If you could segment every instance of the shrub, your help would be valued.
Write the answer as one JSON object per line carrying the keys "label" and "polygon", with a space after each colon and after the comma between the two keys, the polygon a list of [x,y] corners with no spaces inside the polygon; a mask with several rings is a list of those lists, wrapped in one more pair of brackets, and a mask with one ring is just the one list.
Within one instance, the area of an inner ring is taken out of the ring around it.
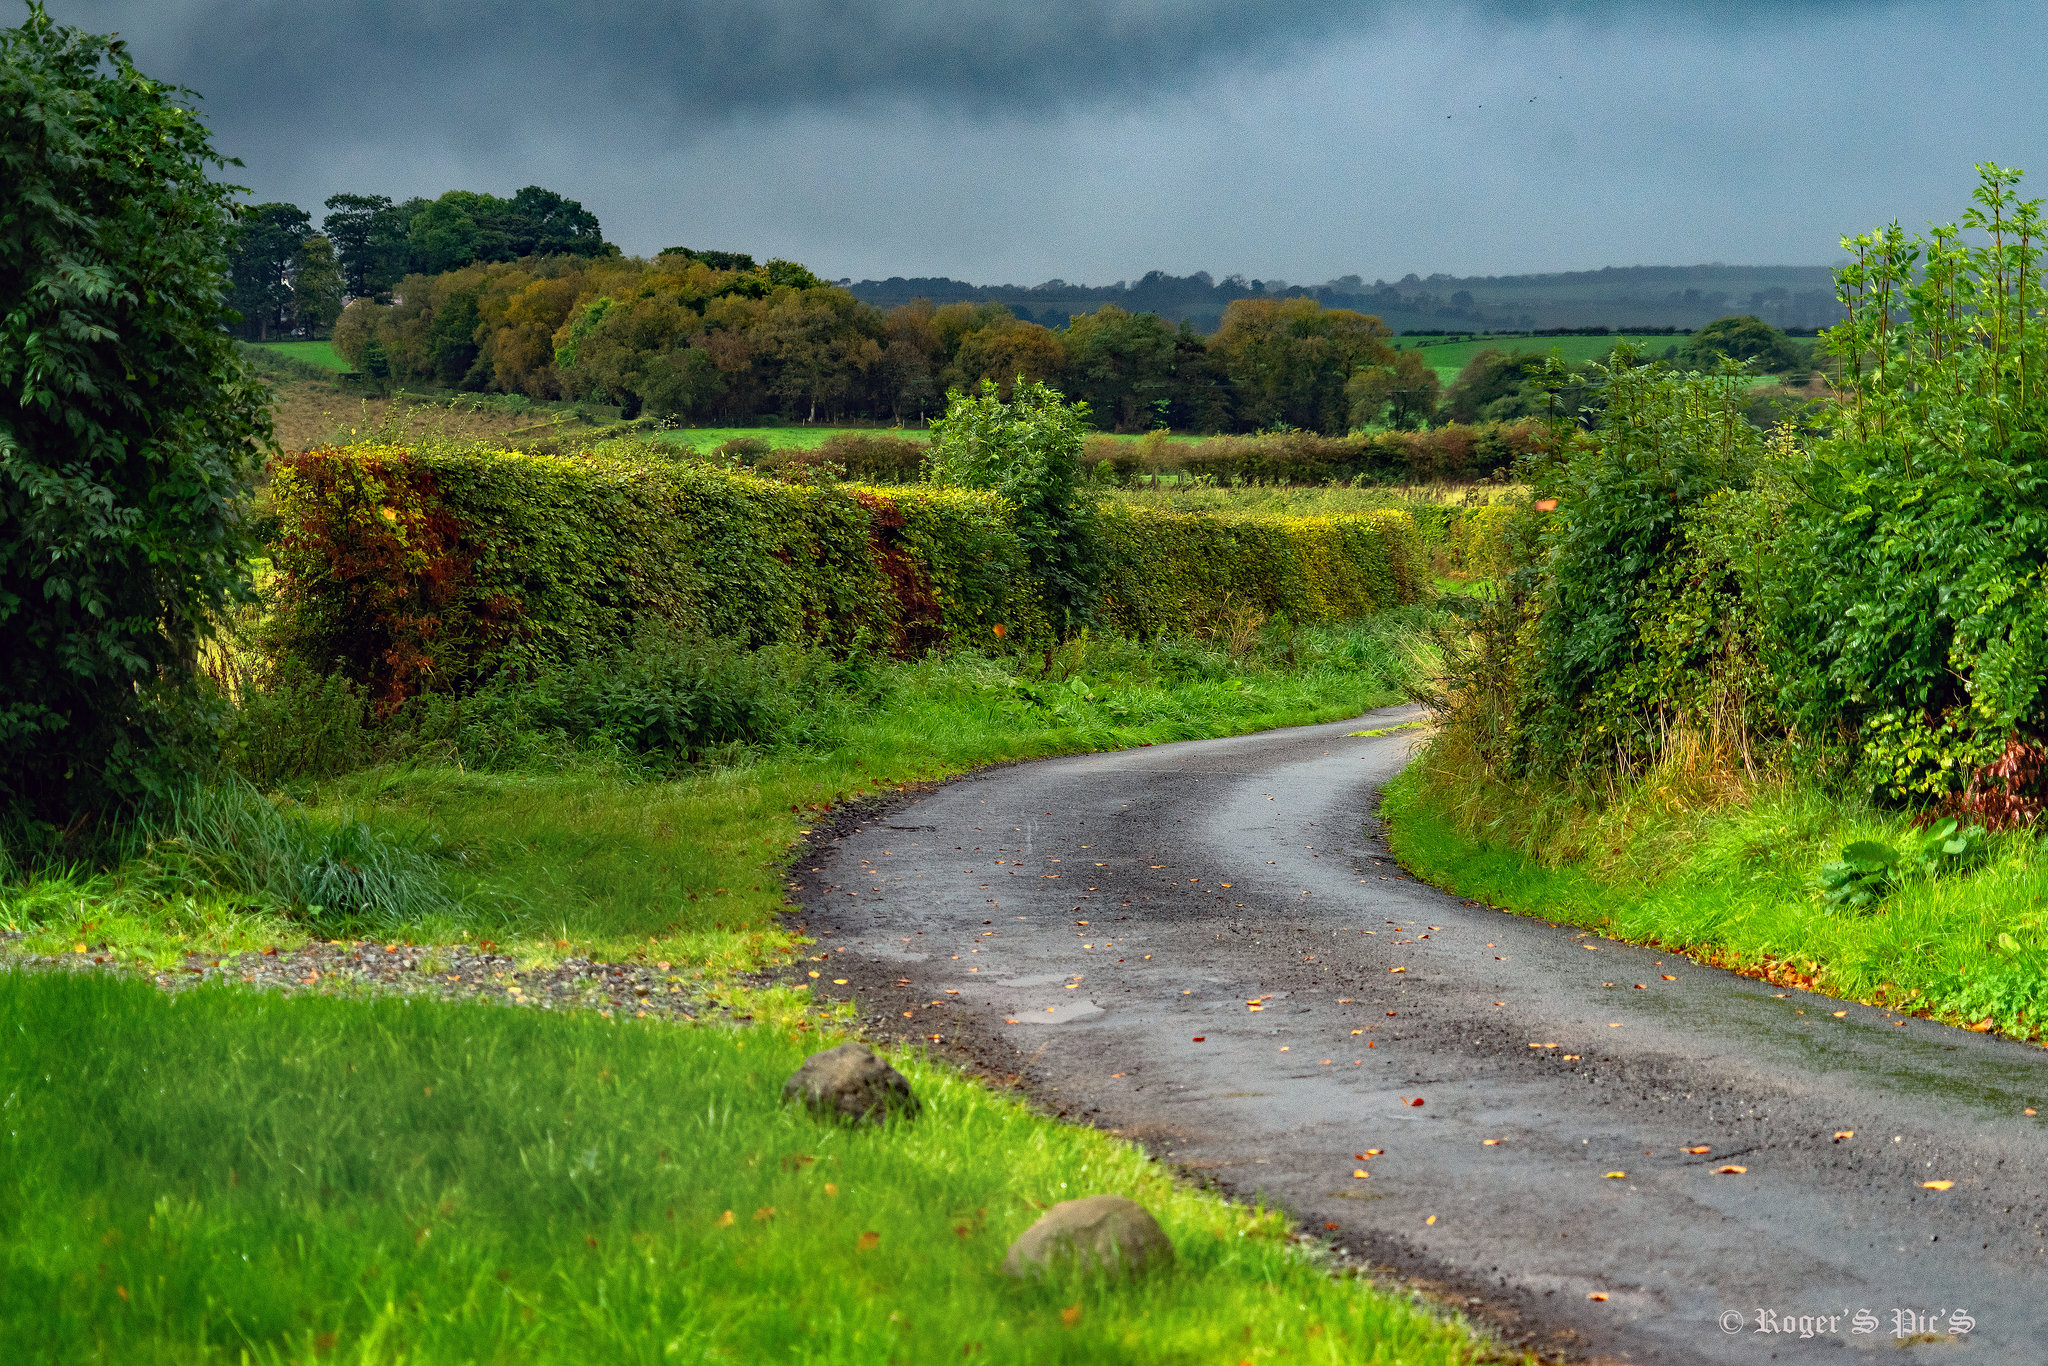
{"label": "shrub", "polygon": [[992,380],[984,380],[977,395],[949,391],[946,417],[933,422],[926,469],[932,483],[993,492],[1010,505],[1012,524],[1030,562],[1049,615],[1064,633],[1091,617],[1102,569],[1093,504],[1079,492],[1087,404],[1067,404],[1056,389],[1020,378],[1006,402]]}
{"label": "shrub", "polygon": [[219,611],[246,592],[244,505],[253,473],[251,449],[269,441],[268,391],[235,356],[226,278],[232,188],[207,179],[221,162],[196,114],[134,67],[122,42],[58,26],[35,6],[21,27],[0,31],[0,303],[0,638],[0,808],[61,824],[161,794],[201,749],[206,719],[191,691],[198,644]]}

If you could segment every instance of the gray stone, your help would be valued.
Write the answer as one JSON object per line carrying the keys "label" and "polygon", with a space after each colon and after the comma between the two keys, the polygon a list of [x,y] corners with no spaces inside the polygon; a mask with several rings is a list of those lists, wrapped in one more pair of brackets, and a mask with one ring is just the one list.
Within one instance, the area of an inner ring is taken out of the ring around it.
{"label": "gray stone", "polygon": [[1172,1265],[1174,1249],[1152,1214],[1134,1201],[1115,1195],[1097,1195],[1060,1203],[1049,1209],[1012,1244],[1001,1268],[1007,1275],[1020,1276],[1045,1269],[1055,1260],[1070,1259],[1080,1267],[1130,1275]]}
{"label": "gray stone", "polygon": [[880,1123],[892,1114],[906,1119],[915,1117],[921,1108],[906,1079],[864,1043],[851,1042],[811,1055],[784,1086],[784,1101],[800,1100],[818,1115],[851,1123]]}

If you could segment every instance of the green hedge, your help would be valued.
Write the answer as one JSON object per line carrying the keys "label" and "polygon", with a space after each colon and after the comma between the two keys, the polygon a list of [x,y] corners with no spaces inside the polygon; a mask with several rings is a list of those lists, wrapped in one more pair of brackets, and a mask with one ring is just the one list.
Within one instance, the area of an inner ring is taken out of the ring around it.
{"label": "green hedge", "polygon": [[[501,660],[568,660],[630,640],[650,626],[678,629],[747,648],[779,641],[910,654],[951,642],[1041,644],[1051,630],[1004,503],[990,494],[929,487],[799,486],[654,458],[366,445],[301,452],[274,462],[269,496],[276,533],[271,644],[278,657],[368,683],[387,708],[420,691],[458,689]],[[1245,609],[1307,621],[1365,615],[1426,592],[1415,523],[1398,510],[1325,518],[1266,518],[1107,508],[1101,520],[1110,558],[1100,614],[1106,627],[1140,636],[1216,629],[1222,615]]]}

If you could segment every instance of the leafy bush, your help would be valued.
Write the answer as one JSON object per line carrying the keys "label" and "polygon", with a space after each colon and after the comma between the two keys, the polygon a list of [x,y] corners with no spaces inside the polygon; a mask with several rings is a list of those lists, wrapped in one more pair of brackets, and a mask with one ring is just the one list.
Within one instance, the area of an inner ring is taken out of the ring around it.
{"label": "leafy bush", "polygon": [[245,590],[243,504],[251,483],[251,449],[269,441],[268,393],[235,356],[225,276],[233,188],[208,180],[208,168],[224,164],[179,93],[140,74],[121,42],[58,26],[37,6],[20,27],[0,31],[0,180],[8,187],[0,214],[0,638],[0,808],[61,824],[162,794],[202,748],[206,718],[190,692],[198,643],[216,614]]}
{"label": "leafy bush", "polygon": [[936,484],[992,492],[1005,501],[1054,625],[1064,633],[1091,618],[1102,570],[1093,503],[1079,492],[1087,405],[1066,403],[1056,389],[1020,378],[1006,402],[992,379],[983,382],[977,395],[949,392],[947,415],[931,423],[933,435],[926,457],[926,475]]}

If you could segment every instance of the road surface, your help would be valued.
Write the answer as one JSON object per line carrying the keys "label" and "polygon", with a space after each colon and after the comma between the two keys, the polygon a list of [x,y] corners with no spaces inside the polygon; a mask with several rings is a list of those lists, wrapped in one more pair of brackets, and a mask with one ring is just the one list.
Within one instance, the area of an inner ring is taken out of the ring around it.
{"label": "road surface", "polygon": [[813,984],[857,1000],[870,1024],[1016,1079],[1046,1107],[1129,1137],[1235,1195],[1281,1205],[1351,1253],[1427,1287],[1507,1342],[1583,1359],[1670,1363],[1948,1359],[2038,1365],[2048,1357],[2048,1130],[2026,1112],[2048,1101],[2048,1051],[1771,985],[1466,901],[1408,878],[1389,856],[1374,814],[1378,787],[1406,762],[1416,731],[1350,736],[1415,720],[1413,710],[1389,709],[1351,722],[1014,765],[967,777],[820,834],[791,881],[829,967]]}

